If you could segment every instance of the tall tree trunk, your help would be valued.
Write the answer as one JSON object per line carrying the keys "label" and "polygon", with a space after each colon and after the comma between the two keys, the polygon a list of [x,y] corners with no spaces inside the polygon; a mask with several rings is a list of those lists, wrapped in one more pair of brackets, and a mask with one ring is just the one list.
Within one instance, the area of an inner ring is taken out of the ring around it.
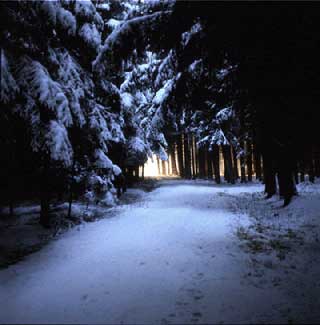
{"label": "tall tree trunk", "polygon": [[161,176],[161,166],[159,157],[157,155],[156,159],[158,172],[158,175]]}
{"label": "tall tree trunk", "polygon": [[195,178],[199,177],[199,153],[198,148],[195,137],[193,140],[194,156],[194,164],[195,174]]}
{"label": "tall tree trunk", "polygon": [[233,169],[232,159],[231,152],[231,148],[232,147],[225,145],[221,148],[223,148],[224,164],[225,168],[225,179],[232,184],[236,183],[235,182],[234,174]]}
{"label": "tall tree trunk", "polygon": [[238,165],[237,155],[235,150],[232,146],[232,153],[234,174],[235,179],[238,179],[239,178]]}
{"label": "tall tree trunk", "polygon": [[185,172],[185,177],[188,179],[192,178],[191,177],[191,164],[190,155],[189,140],[189,136],[186,134],[184,134],[184,148]]}
{"label": "tall tree trunk", "polygon": [[284,206],[288,205],[290,203],[292,196],[296,194],[296,189],[294,180],[293,175],[294,177],[294,165],[292,160],[292,156],[290,153],[289,149],[285,148],[281,151],[281,152],[278,157],[278,173],[279,189],[280,197],[281,195],[284,199]]}
{"label": "tall tree trunk", "polygon": [[267,194],[267,198],[269,198],[276,194],[276,185],[275,172],[271,154],[266,150],[263,154],[263,169],[264,173],[265,193]]}
{"label": "tall tree trunk", "polygon": [[177,175],[178,174],[177,170],[176,155],[176,145],[174,142],[171,147],[171,159],[172,173],[173,175]]}
{"label": "tall tree trunk", "polygon": [[261,161],[261,156],[258,150],[257,145],[258,144],[255,144],[254,149],[254,165],[256,177],[256,181],[257,180],[261,181],[262,179]]}
{"label": "tall tree trunk", "polygon": [[165,176],[167,175],[166,170],[166,161],[165,160],[161,160],[162,171],[162,175]]}
{"label": "tall tree trunk", "polygon": [[198,152],[199,152],[198,156],[199,160],[198,158],[199,164],[199,177],[201,178],[205,178],[205,158],[204,147],[199,147]]}
{"label": "tall tree trunk", "polygon": [[[241,183],[246,183],[247,181],[246,177],[245,162],[245,157],[243,151],[240,157],[240,169],[241,179]],[[241,147],[244,151],[244,142],[241,142]]]}
{"label": "tall tree trunk", "polygon": [[213,179],[213,171],[212,167],[213,161],[212,156],[212,152],[207,149],[209,148],[206,148],[207,164],[207,173],[208,179]]}
{"label": "tall tree trunk", "polygon": [[215,181],[218,185],[219,184],[221,183],[220,172],[220,149],[218,145],[214,145],[213,148],[212,152],[213,164],[214,169]]}
{"label": "tall tree trunk", "polygon": [[178,161],[179,169],[179,173],[180,177],[185,177],[184,161],[183,154],[183,137],[180,133],[180,135],[178,135],[177,147]]}
{"label": "tall tree trunk", "polygon": [[252,145],[251,140],[247,140],[246,145],[246,159],[247,165],[248,181],[251,182],[252,180]]}
{"label": "tall tree trunk", "polygon": [[192,134],[190,143],[191,151],[191,164],[192,178],[195,178],[196,176],[195,160],[195,156],[194,139],[194,134],[193,136]]}

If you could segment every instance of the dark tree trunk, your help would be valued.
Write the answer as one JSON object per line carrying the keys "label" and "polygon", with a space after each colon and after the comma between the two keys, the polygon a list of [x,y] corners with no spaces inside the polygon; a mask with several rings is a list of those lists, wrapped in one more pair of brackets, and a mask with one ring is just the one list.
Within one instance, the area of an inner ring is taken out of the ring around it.
{"label": "dark tree trunk", "polygon": [[195,138],[194,139],[194,144],[193,142],[194,148],[194,160],[195,174],[195,178],[198,177],[199,177],[199,154],[198,149]]}
{"label": "dark tree trunk", "polygon": [[176,157],[176,146],[174,142],[171,147],[171,159],[172,173],[173,175],[177,175],[178,174],[177,170]]}
{"label": "dark tree trunk", "polygon": [[239,179],[239,177],[238,164],[237,155],[235,150],[232,146],[233,161],[234,171],[234,175],[236,179]]}
{"label": "dark tree trunk", "polygon": [[185,177],[188,179],[192,178],[191,177],[191,162],[190,155],[189,140],[189,136],[186,134],[184,134],[184,149],[185,167]]}
{"label": "dark tree trunk", "polygon": [[[240,157],[240,169],[241,179],[241,183],[246,183],[247,179],[246,180],[245,164],[245,158],[243,152]],[[241,148],[244,149],[244,143],[242,141],[241,145]]]}
{"label": "dark tree trunk", "polygon": [[178,160],[179,170],[179,174],[181,177],[185,177],[184,161],[183,156],[183,140],[182,135],[179,135],[178,138],[177,148]]}
{"label": "dark tree trunk", "polygon": [[231,154],[231,147],[229,146],[223,146],[224,165],[225,167],[225,179],[232,184],[236,183],[235,182],[234,174],[233,169],[232,159]]}
{"label": "dark tree trunk", "polygon": [[161,160],[162,172],[161,174],[164,176],[166,176],[167,175],[166,170],[166,161],[165,160]]}
{"label": "dark tree trunk", "polygon": [[139,165],[138,165],[136,166],[135,167],[135,180],[139,180]]}
{"label": "dark tree trunk", "polygon": [[269,198],[276,194],[276,185],[275,172],[273,163],[271,155],[267,151],[263,153],[263,170],[264,174],[265,192],[267,194],[267,198]]}
{"label": "dark tree trunk", "polygon": [[160,160],[158,156],[156,159],[157,163],[158,174],[160,177],[161,173],[161,169]]}
{"label": "dark tree trunk", "polygon": [[229,183],[230,181],[230,171],[228,161],[228,155],[227,157],[225,146],[222,146],[223,161],[224,169],[224,180]]}
{"label": "dark tree trunk", "polygon": [[195,152],[194,141],[194,137],[192,134],[191,141],[191,164],[192,178],[195,178],[196,176],[195,158]]}
{"label": "dark tree trunk", "polygon": [[296,189],[293,176],[294,174],[294,165],[289,151],[285,148],[280,154],[278,157],[278,172],[279,192],[280,196],[284,198],[284,206],[288,205],[290,203],[292,196],[296,194]]}
{"label": "dark tree trunk", "polygon": [[212,151],[211,153],[206,147],[206,154],[207,160],[206,158],[207,164],[207,175],[208,179],[212,179],[213,177],[212,163],[213,163],[212,155]]}
{"label": "dark tree trunk", "polygon": [[203,147],[199,147],[198,152],[199,152],[198,156],[199,160],[198,158],[199,164],[199,177],[201,178],[205,178],[205,156],[204,149]]}
{"label": "dark tree trunk", "polygon": [[220,156],[219,152],[220,150],[219,146],[215,145],[216,146],[213,146],[212,156],[213,160],[214,174],[215,178],[215,182],[218,184],[222,183],[221,182],[220,173]]}
{"label": "dark tree trunk", "polygon": [[256,181],[257,180],[261,181],[262,179],[261,159],[261,155],[258,148],[258,145],[255,143],[253,151],[254,157],[254,165],[256,177]]}
{"label": "dark tree trunk", "polygon": [[250,140],[247,140],[246,145],[246,159],[247,165],[248,181],[251,182],[252,180],[252,144]]}

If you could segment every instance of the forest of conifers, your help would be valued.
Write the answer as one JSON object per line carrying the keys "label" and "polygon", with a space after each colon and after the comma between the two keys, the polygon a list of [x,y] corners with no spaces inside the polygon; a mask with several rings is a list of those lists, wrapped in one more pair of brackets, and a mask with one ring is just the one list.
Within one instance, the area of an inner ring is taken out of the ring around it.
{"label": "forest of conifers", "polygon": [[[90,202],[110,205],[117,201],[115,186],[119,177],[124,177],[129,184],[139,177],[139,169],[153,153],[163,162],[170,157],[171,172],[185,178],[209,178],[220,184],[220,174],[226,182],[249,181],[254,177],[264,182],[267,197],[279,193],[287,205],[296,193],[295,183],[306,179],[312,182],[320,173],[319,101],[320,73],[319,54],[320,46],[320,6],[315,3],[270,3],[266,6],[256,3],[235,3],[164,0],[154,1],[126,0],[122,1],[104,0],[88,1],[59,0],[53,1],[1,1],[1,51],[0,172],[1,206],[9,206],[13,214],[15,204],[24,200],[39,200],[41,204],[41,222],[48,225],[51,202],[84,198]],[[224,176],[219,166],[219,156],[223,157]]]}

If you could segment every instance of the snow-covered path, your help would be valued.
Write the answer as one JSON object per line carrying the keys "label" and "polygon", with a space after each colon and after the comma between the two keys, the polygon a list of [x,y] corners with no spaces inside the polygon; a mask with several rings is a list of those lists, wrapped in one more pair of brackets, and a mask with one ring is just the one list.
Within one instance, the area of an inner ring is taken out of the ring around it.
{"label": "snow-covered path", "polygon": [[245,254],[239,248],[234,233],[238,218],[228,210],[228,197],[220,192],[255,191],[261,190],[261,186],[243,187],[214,187],[203,184],[176,182],[163,182],[161,187],[146,195],[137,203],[116,207],[113,218],[106,219],[74,229],[62,237],[18,264],[0,272],[0,323],[195,323],[245,323],[277,319],[282,321],[276,310],[272,311],[272,304],[280,303],[285,298],[271,288],[268,292],[253,286],[249,286],[244,276],[250,271]]}

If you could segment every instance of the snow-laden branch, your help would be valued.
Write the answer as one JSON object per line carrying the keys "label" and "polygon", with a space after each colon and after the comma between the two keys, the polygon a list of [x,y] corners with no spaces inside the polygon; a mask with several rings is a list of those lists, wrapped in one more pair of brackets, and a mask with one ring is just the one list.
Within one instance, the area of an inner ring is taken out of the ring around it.
{"label": "snow-laden branch", "polygon": [[[153,31],[160,26],[158,23],[164,17],[166,17],[172,13],[171,9],[166,11],[161,11],[139,17],[133,18],[124,22],[116,28],[113,31],[107,38],[101,50],[96,59],[93,63],[93,68],[98,71],[103,65],[108,55],[115,51],[117,47],[121,48],[121,47],[125,42],[127,47],[130,39],[136,39],[150,31]],[[150,39],[148,36],[148,42]]]}

